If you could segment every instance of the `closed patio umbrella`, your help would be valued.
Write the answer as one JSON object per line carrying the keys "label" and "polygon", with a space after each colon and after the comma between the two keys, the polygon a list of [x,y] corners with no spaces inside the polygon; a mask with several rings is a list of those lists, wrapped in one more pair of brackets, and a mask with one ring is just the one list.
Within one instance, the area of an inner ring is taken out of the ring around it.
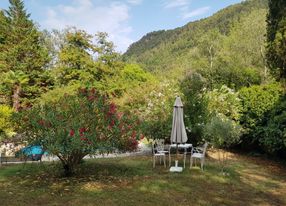
{"label": "closed patio umbrella", "polygon": [[[183,105],[180,97],[176,97],[175,103],[174,104],[173,115],[173,119],[171,137],[171,143],[173,143],[177,144],[176,149],[176,158],[178,158],[178,144],[185,143],[186,143],[188,139],[184,123],[183,114]],[[178,161],[176,159],[175,163],[175,167],[171,167],[170,170],[171,171],[182,171],[182,167],[178,167],[177,165]]]}

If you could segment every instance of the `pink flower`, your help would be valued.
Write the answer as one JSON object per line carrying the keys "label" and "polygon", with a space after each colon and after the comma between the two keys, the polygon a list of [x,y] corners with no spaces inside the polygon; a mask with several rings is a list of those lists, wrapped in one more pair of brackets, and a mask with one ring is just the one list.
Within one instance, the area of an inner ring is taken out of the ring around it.
{"label": "pink flower", "polygon": [[132,138],[135,138],[136,136],[136,131],[133,131],[132,134]]}
{"label": "pink flower", "polygon": [[113,118],[110,123],[110,125],[112,128],[115,124],[115,122]]}
{"label": "pink flower", "polygon": [[116,111],[116,105],[113,103],[111,103],[109,107],[109,112],[110,114],[114,114]]}
{"label": "pink flower", "polygon": [[124,113],[120,112],[118,113],[117,114],[117,118],[120,120],[122,118],[123,114]]}
{"label": "pink flower", "polygon": [[94,95],[90,95],[89,97],[88,95],[88,100],[91,101],[92,101],[96,98],[95,97]]}
{"label": "pink flower", "polygon": [[93,94],[97,93],[96,92],[95,88],[93,88],[89,91]]}
{"label": "pink flower", "polygon": [[40,120],[38,121],[39,125],[44,126],[45,125],[45,121],[44,120]]}
{"label": "pink flower", "polygon": [[81,133],[82,133],[86,132],[86,128],[82,127],[84,128],[80,128],[79,131]]}
{"label": "pink flower", "polygon": [[82,88],[79,90],[81,94],[86,94],[87,90],[84,88]]}
{"label": "pink flower", "polygon": [[144,135],[142,134],[140,134],[140,140],[144,139]]}
{"label": "pink flower", "polygon": [[82,141],[87,141],[87,138],[83,137],[79,139]]}
{"label": "pink flower", "polygon": [[71,129],[69,134],[71,137],[74,136],[75,133],[73,129]]}

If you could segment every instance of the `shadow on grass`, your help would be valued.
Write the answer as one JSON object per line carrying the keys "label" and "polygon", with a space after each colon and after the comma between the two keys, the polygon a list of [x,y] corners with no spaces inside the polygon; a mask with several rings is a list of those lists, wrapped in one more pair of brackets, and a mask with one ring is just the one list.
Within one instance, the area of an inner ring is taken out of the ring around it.
{"label": "shadow on grass", "polygon": [[[0,193],[0,199],[4,199],[6,205],[15,205],[20,202],[24,205],[94,205],[185,205],[242,205],[246,206],[257,205],[286,205],[286,200],[283,192],[286,188],[281,182],[285,181],[285,178],[278,176],[274,176],[262,165],[247,161],[235,160],[231,161],[227,170],[229,175],[225,176],[221,174],[217,162],[211,159],[207,159],[205,171],[201,171],[197,166],[190,170],[187,166],[182,173],[169,173],[168,168],[158,165],[153,170],[151,157],[128,157],[126,158],[96,159],[85,161],[79,167],[75,176],[68,178],[60,176],[61,165],[57,163],[31,164],[24,167],[22,165],[8,166],[0,169],[0,191],[6,191],[6,196]],[[273,192],[276,188],[280,189],[282,192]]]}

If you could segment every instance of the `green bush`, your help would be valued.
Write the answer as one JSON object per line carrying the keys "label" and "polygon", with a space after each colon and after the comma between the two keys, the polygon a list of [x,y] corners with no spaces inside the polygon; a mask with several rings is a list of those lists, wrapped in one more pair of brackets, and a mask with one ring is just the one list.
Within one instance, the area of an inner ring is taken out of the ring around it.
{"label": "green bush", "polygon": [[208,107],[209,120],[206,124],[203,131],[205,139],[207,139],[213,145],[218,148],[227,148],[236,144],[239,140],[242,133],[242,129],[239,123],[239,119],[241,115],[241,102],[239,98],[237,93],[233,90],[224,85],[219,89],[215,89],[206,93],[206,97],[208,100]]}
{"label": "green bush", "polygon": [[208,99],[208,112],[210,116],[215,116],[222,115],[230,119],[235,121],[239,121],[241,114],[242,107],[240,98],[238,97],[238,93],[224,85],[219,89],[215,89],[211,91],[207,92],[206,96]]}
{"label": "green bush", "polygon": [[179,95],[178,87],[175,81],[169,81],[165,80],[160,82],[158,81],[150,81],[145,83],[140,87],[136,87],[127,91],[122,97],[116,100],[121,110],[130,112],[139,116],[142,121],[143,128],[144,132],[148,138],[157,139],[161,139],[170,138],[172,124],[172,120],[173,106],[175,99],[176,95]]}
{"label": "green bush", "polygon": [[281,96],[283,91],[281,85],[277,83],[265,85],[258,85],[247,88],[242,88],[239,92],[239,96],[242,101],[243,109],[243,113],[240,121],[245,131],[245,134],[243,140],[243,145],[248,146],[252,145],[257,147],[259,140],[261,137],[257,128],[261,122],[266,122],[268,118],[266,114],[275,108]]}
{"label": "green bush", "polygon": [[205,125],[204,130],[204,136],[206,140],[207,141],[211,143],[214,147],[218,149],[219,153],[219,161],[221,168],[221,170],[223,173],[226,166],[228,157],[227,158],[227,153],[224,149],[232,146],[235,144],[237,144],[240,139],[242,129],[238,123],[228,118],[227,119],[224,115],[220,115],[218,116],[213,116],[209,122]]}
{"label": "green bush", "polygon": [[238,124],[234,121],[224,117],[220,115],[221,116],[216,116],[212,117],[210,121],[205,125],[204,130],[204,135],[205,139],[211,143],[211,144],[217,148],[227,148],[233,145],[238,142],[242,131],[242,129],[239,124]]}
{"label": "green bush", "polygon": [[6,105],[0,105],[0,140],[3,140],[4,138],[8,138],[12,136],[14,134],[13,129],[12,121],[11,117],[13,113],[14,110],[8,106]]}
{"label": "green bush", "polygon": [[203,136],[203,128],[208,119],[208,112],[207,107],[208,103],[205,97],[205,93],[207,85],[206,80],[198,73],[191,73],[185,77],[181,84],[181,90],[184,95],[183,99],[184,109],[185,119],[184,117],[185,123],[185,127],[186,125],[188,135],[193,144],[195,144],[201,141]]}
{"label": "green bush", "polygon": [[26,136],[26,140],[31,144],[36,144],[41,146],[50,153],[57,156],[63,165],[66,175],[72,174],[75,168],[80,162],[84,156],[101,152],[112,152],[118,149],[121,151],[131,151],[137,148],[137,140],[140,135],[138,131],[139,121],[133,116],[118,112],[115,104],[110,102],[106,97],[99,94],[93,89],[89,90],[81,89],[76,95],[65,95],[56,102],[35,106],[29,110],[23,111],[15,116],[20,123],[18,131]]}
{"label": "green bush", "polygon": [[285,154],[286,144],[286,97],[284,96],[274,107],[272,110],[267,113],[264,117],[264,121],[261,122],[258,126],[255,132],[255,135],[258,140],[260,145],[265,152],[272,154],[284,153],[285,156],[286,152]]}

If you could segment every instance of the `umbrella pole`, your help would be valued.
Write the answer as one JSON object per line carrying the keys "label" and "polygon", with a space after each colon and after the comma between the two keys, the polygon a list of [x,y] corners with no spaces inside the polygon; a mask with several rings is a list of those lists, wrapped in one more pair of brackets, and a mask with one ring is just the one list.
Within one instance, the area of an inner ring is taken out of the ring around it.
{"label": "umbrella pole", "polygon": [[178,144],[176,144],[176,160],[178,160]]}
{"label": "umbrella pole", "polygon": [[179,166],[178,165],[177,161],[178,163],[178,152],[179,154],[178,149],[178,144],[176,144],[176,154],[175,167]]}

